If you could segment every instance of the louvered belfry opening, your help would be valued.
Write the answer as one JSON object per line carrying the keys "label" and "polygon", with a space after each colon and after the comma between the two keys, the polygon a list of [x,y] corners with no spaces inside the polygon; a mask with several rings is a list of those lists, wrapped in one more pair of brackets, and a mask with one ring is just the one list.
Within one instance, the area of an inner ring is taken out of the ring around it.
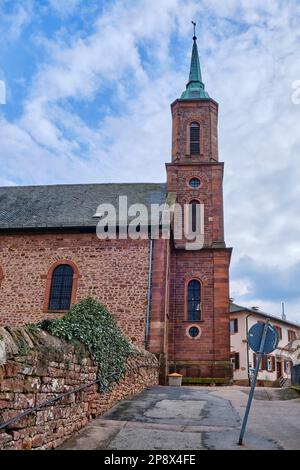
{"label": "louvered belfry opening", "polygon": [[198,123],[197,122],[193,122],[190,126],[190,154],[193,155],[199,155],[200,153],[200,127]]}
{"label": "louvered belfry opening", "polygon": [[201,285],[199,281],[197,280],[191,280],[188,285],[188,320],[191,321],[199,321],[201,318],[201,307],[200,309],[201,301]]}
{"label": "louvered belfry opening", "polygon": [[[192,227],[191,227],[193,232],[195,233],[197,229],[197,209],[199,209],[199,204],[200,204],[198,200],[194,200],[190,202],[190,204],[192,207],[191,215],[192,217]],[[199,220],[198,222],[200,222]]]}
{"label": "louvered belfry opening", "polygon": [[73,279],[74,273],[73,269],[70,265],[62,264],[54,269],[52,276],[50,293],[49,302],[49,310],[67,310],[70,308],[72,295]]}

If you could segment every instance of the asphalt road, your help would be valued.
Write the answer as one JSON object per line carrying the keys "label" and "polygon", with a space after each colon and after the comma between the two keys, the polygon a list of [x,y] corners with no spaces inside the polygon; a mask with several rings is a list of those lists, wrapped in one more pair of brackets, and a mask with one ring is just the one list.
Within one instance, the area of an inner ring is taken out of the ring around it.
{"label": "asphalt road", "polygon": [[300,399],[273,389],[259,389],[253,402],[243,447],[237,445],[240,427],[248,396],[248,388],[228,387],[213,388],[209,387],[162,387],[158,386],[147,390],[129,400],[122,401],[103,416],[92,421],[76,435],[62,445],[59,449],[70,449],[155,450],[192,450],[223,449],[232,450],[255,449],[271,450],[284,449],[300,449]]}

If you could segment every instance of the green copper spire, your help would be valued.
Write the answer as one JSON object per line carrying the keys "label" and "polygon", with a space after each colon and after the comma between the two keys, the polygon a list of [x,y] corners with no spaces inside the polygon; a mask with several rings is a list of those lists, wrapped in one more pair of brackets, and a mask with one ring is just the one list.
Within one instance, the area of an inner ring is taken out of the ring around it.
{"label": "green copper spire", "polygon": [[192,51],[191,63],[190,68],[189,81],[186,86],[186,90],[181,94],[181,99],[205,99],[210,98],[208,94],[205,90],[205,86],[202,81],[201,71],[199,58],[197,45],[195,33],[195,27],[196,23],[192,22],[194,26],[193,46]]}

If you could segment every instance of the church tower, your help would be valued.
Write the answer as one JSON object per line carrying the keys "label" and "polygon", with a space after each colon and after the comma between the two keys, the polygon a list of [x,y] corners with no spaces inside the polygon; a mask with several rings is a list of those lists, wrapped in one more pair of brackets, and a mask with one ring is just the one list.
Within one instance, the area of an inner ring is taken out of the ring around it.
{"label": "church tower", "polygon": [[206,383],[206,379],[213,378],[225,383],[231,378],[229,319],[229,267],[232,248],[227,248],[224,239],[223,208],[223,164],[218,157],[218,104],[206,92],[202,78],[196,37],[194,32],[189,79],[184,93],[171,104],[172,120],[172,162],[166,164],[167,174],[167,193],[176,193],[176,201],[181,206],[188,204],[195,207],[199,204],[203,208],[204,236],[203,248],[189,250],[185,239],[173,240],[170,247],[169,283],[169,299],[167,364],[169,372],[175,371],[181,373],[186,381],[192,383]]}

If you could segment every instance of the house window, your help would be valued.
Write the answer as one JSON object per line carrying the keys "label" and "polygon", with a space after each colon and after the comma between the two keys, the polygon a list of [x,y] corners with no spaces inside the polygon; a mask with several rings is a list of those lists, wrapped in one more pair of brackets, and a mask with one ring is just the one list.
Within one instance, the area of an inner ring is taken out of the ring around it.
{"label": "house window", "polygon": [[296,332],[292,330],[288,330],[288,341],[290,342],[295,340],[296,338]]}
{"label": "house window", "polygon": [[284,372],[289,375],[291,372],[291,362],[289,361],[284,361]]}
{"label": "house window", "polygon": [[233,334],[238,332],[238,320],[237,318],[235,319],[231,319],[230,322],[230,333]]}
{"label": "house window", "polygon": [[72,295],[73,281],[74,272],[72,267],[67,264],[62,264],[57,266],[54,270],[52,274],[51,285],[49,299],[49,304],[48,306],[49,310],[67,310],[70,308]]}
{"label": "house window", "polygon": [[239,354],[238,352],[231,354],[231,362],[233,366],[233,369],[236,370],[240,368],[240,361]]}
{"label": "house window", "polygon": [[279,340],[282,340],[282,328],[278,326],[275,326],[276,332],[277,330]]}
{"label": "house window", "polygon": [[188,285],[187,301],[188,305],[188,312],[187,319],[190,321],[199,321],[201,318],[201,285],[199,281],[197,280],[191,280]]}
{"label": "house window", "polygon": [[199,206],[200,204],[198,200],[192,200],[190,203],[191,207],[192,225],[192,232],[194,232],[195,234],[197,227],[197,217],[198,219],[198,226],[200,223],[200,215]]}
{"label": "house window", "polygon": [[190,124],[190,154],[193,155],[199,155],[200,153],[200,127],[198,123],[194,122]]}
{"label": "house window", "polygon": [[275,369],[273,369],[273,365],[274,361],[273,360],[273,356],[267,356],[267,371],[271,372]]}

